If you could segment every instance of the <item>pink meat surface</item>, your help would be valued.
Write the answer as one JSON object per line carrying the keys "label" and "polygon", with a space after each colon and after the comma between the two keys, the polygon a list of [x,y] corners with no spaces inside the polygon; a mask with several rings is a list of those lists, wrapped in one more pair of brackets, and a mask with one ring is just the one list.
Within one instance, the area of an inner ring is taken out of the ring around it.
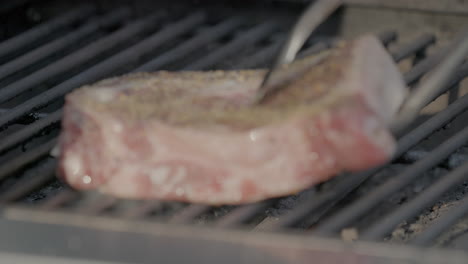
{"label": "pink meat surface", "polygon": [[[363,36],[334,49],[324,60],[291,80],[285,88],[269,97],[263,104],[248,105],[266,72],[262,70],[140,73],[104,80],[92,85],[83,87],[67,95],[59,145],[59,174],[73,187],[79,189],[96,189],[104,193],[124,198],[174,200],[210,204],[239,204],[292,194],[326,180],[343,171],[356,171],[380,165],[389,159],[395,150],[395,141],[387,127],[407,92],[396,65],[374,36]],[[291,65],[290,70],[305,64],[314,58],[306,58]]]}

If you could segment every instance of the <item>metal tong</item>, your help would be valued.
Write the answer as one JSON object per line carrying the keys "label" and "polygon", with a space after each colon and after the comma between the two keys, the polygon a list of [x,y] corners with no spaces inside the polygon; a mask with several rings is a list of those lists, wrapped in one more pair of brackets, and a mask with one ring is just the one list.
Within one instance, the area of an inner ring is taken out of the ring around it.
{"label": "metal tong", "polygon": [[[468,28],[461,32],[448,48],[449,53],[429,75],[418,86],[411,90],[408,96],[401,106],[393,121],[389,126],[393,134],[398,135],[402,133],[418,116],[423,107],[439,96],[443,91],[445,85],[455,73],[455,69],[463,62],[468,55]],[[256,94],[255,103],[261,103],[264,98],[281,87],[277,78],[273,78],[277,70],[284,64],[291,63],[307,39],[316,29],[321,24],[337,9],[343,4],[344,0],[316,0],[309,6],[296,23],[282,47],[272,66],[265,76],[263,81]]]}
{"label": "metal tong", "polygon": [[295,59],[297,54],[311,34],[316,30],[318,26],[324,22],[334,11],[340,7],[344,0],[316,0],[307,7],[307,8],[296,23],[282,47],[272,66],[265,76],[261,85],[257,92],[255,100],[256,103],[260,103],[265,97],[279,88],[278,80],[272,77],[278,69],[284,64],[290,63]]}

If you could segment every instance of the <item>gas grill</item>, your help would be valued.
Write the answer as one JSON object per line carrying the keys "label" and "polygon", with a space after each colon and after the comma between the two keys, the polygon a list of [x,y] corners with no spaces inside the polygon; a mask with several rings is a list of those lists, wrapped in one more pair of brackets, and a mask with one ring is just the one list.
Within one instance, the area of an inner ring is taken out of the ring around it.
{"label": "gas grill", "polygon": [[[0,161],[0,258],[8,263],[309,263],[464,263],[468,257],[468,195],[468,118],[468,59],[458,68],[440,96],[425,108],[409,130],[400,137],[396,158],[387,165],[359,173],[345,174],[295,195],[246,205],[214,207],[176,202],[123,200],[94,193],[76,192],[57,180],[55,173],[56,160],[50,155],[59,133],[64,95],[74,89],[101,79],[130,72],[165,70],[199,70],[259,68],[267,66],[306,1],[157,1],[59,1],[9,0],[0,6],[2,21],[0,28]],[[370,32],[378,35],[400,67],[409,86],[415,86],[449,52],[447,48],[457,32],[468,25],[468,3],[460,1],[378,1],[352,0],[333,16],[309,39],[300,56],[316,53],[332,47],[339,40]]]}

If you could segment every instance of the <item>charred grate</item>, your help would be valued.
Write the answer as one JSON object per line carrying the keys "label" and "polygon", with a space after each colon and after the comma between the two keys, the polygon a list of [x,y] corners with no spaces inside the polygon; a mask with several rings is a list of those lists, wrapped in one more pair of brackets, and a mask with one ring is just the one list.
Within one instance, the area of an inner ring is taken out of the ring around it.
{"label": "charred grate", "polygon": [[[336,236],[347,230],[355,230],[358,239],[382,241],[395,238],[391,233],[415,222],[415,218],[428,213],[427,209],[445,199],[452,208],[431,225],[419,231],[406,242],[422,245],[429,245],[468,213],[468,200],[464,196],[468,176],[467,153],[468,129],[463,121],[467,117],[468,95],[456,97],[450,105],[437,113],[426,116],[411,131],[400,138],[397,158],[391,164],[365,172],[341,176],[294,196],[270,200],[255,204],[214,208],[202,205],[153,201],[145,202],[127,201],[91,194],[76,193],[57,182],[54,173],[56,161],[48,155],[54,145],[59,131],[63,96],[71,90],[99,79],[130,71],[151,71],[161,69],[224,69],[261,67],[271,59],[285,33],[285,25],[272,19],[260,21],[246,15],[220,16],[202,8],[194,12],[181,12],[176,15],[162,11],[143,16],[135,14],[125,7],[104,11],[91,6],[85,6],[58,17],[50,19],[26,31],[0,43],[0,163],[0,200],[5,207],[25,205],[38,210],[64,210],[78,214],[107,215],[124,218],[153,220],[181,224],[201,224],[227,228],[241,227],[262,230],[276,231],[292,228],[319,235]],[[437,40],[432,34],[422,34],[402,43],[397,42],[397,32],[383,32],[378,35],[397,62],[410,62],[411,68],[403,74],[408,85],[413,86],[444,57],[448,50],[441,47],[429,52]],[[337,39],[325,36],[312,39],[302,54],[318,52],[334,45]],[[446,87],[446,92],[453,92],[468,74],[468,64],[466,60]],[[57,36],[53,33],[62,28],[68,29],[66,34]],[[458,194],[457,198],[444,197],[450,191]],[[438,143],[426,144],[432,138],[436,138]]]}

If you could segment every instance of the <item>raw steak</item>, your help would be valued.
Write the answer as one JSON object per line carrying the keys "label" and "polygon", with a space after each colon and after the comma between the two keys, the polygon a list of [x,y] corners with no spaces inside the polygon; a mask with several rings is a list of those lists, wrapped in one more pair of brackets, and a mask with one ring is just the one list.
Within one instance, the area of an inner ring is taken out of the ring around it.
{"label": "raw steak", "polygon": [[[381,164],[390,158],[395,148],[395,140],[386,127],[407,93],[402,78],[395,64],[376,38],[369,35],[345,43],[332,51],[314,67],[303,67],[316,57],[309,57],[294,63],[283,70],[292,77],[283,90],[271,95],[261,104],[253,105],[249,103],[265,74],[264,70],[140,73],[104,80],[92,85],[83,87],[67,95],[59,146],[59,172],[70,185],[78,189],[96,189],[102,192],[124,198],[175,200],[211,204],[238,204],[292,194],[330,178],[340,172],[361,170]],[[302,74],[296,74],[300,69],[308,69]]]}

